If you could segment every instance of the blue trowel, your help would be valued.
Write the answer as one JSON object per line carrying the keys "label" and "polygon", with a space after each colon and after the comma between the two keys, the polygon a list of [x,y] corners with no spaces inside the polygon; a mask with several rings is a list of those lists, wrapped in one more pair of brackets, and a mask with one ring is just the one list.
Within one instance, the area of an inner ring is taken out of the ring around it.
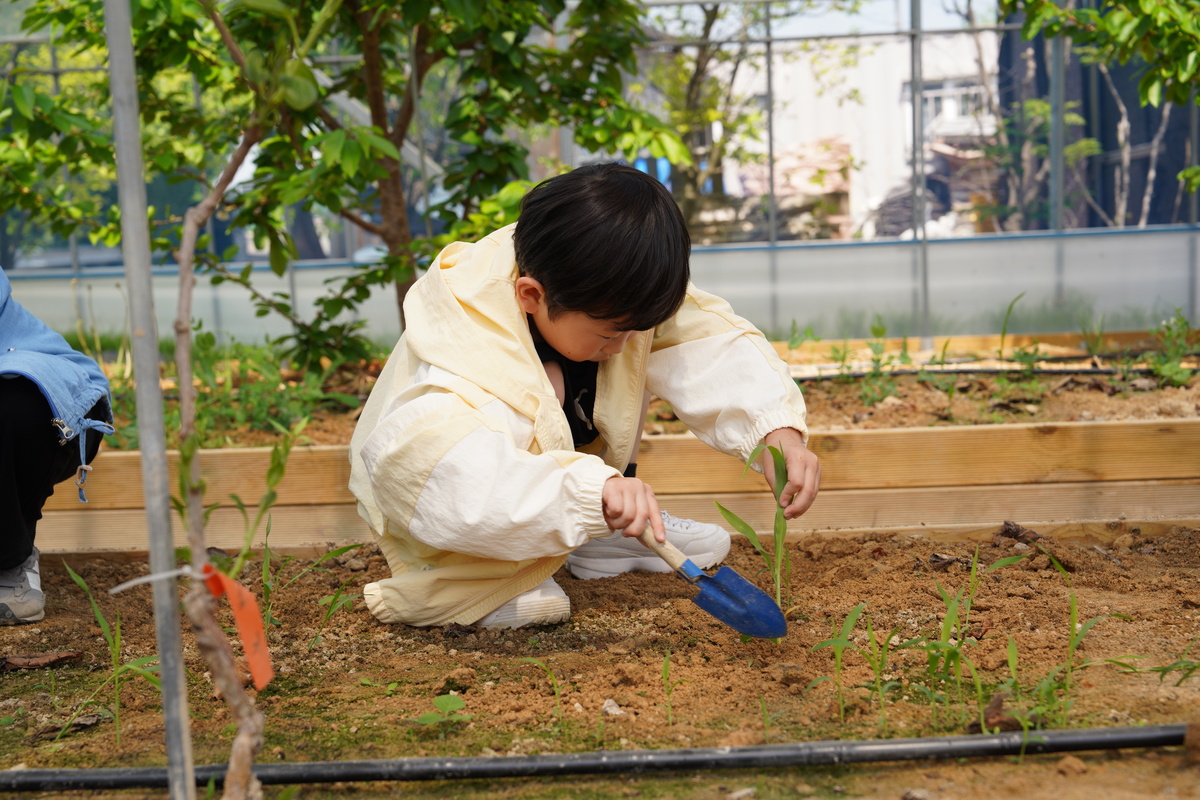
{"label": "blue trowel", "polygon": [[759,638],[780,638],[787,633],[786,620],[781,610],[771,597],[730,567],[722,565],[715,574],[710,576],[698,567],[680,550],[668,542],[660,543],[654,537],[652,529],[648,526],[639,537],[639,541],[659,556],[682,577],[699,589],[692,602],[712,616],[743,634]]}

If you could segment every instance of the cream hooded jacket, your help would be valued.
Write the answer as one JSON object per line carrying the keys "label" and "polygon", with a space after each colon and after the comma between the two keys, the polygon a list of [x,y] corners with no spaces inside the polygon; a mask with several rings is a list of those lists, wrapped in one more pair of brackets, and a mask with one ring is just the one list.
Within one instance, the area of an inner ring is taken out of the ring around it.
{"label": "cream hooded jacket", "polygon": [[635,459],[644,392],[648,390],[669,403],[683,422],[708,445],[744,461],[770,430],[794,427],[807,437],[803,399],[787,369],[763,336],[718,298],[691,287],[677,315],[656,329],[634,335],[621,353],[600,364],[593,420],[600,436],[582,452],[575,451],[567,420],[537,355],[526,318],[515,297],[516,266],[510,225],[473,244],[455,243],[446,247],[405,298],[406,330],[393,351],[364,408],[351,442],[351,487],[394,575],[368,587],[365,602],[379,620],[420,626],[472,623],[553,574],[574,548],[610,532],[602,516],[602,487]]}

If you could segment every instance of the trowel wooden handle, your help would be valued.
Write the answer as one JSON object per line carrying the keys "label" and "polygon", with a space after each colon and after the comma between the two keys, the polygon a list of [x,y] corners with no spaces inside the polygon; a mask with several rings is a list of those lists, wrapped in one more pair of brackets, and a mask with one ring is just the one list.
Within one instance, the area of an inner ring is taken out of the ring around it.
{"label": "trowel wooden handle", "polygon": [[648,525],[642,534],[638,537],[639,541],[669,564],[674,570],[678,570],[689,559],[685,554],[669,542],[660,543],[655,539],[653,529]]}

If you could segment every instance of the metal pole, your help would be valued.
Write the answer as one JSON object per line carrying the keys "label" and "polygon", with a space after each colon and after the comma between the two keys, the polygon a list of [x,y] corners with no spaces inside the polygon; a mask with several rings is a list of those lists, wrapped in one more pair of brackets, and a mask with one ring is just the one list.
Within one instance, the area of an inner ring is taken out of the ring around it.
{"label": "metal pole", "polygon": [[[150,567],[153,574],[167,573],[175,567],[170,513],[168,477],[161,390],[158,379],[158,332],[154,313],[146,191],[142,155],[136,73],[132,41],[132,21],[128,0],[104,0],[105,32],[109,53],[109,74],[121,215],[123,256],[130,295],[131,340],[136,382],[136,404],[141,441],[143,487],[149,534]],[[179,599],[174,578],[163,578],[153,582],[153,607],[156,626],[168,761],[168,782],[171,797],[193,800],[196,795],[180,631]]]}
{"label": "metal pole", "polygon": [[912,130],[912,222],[914,238],[916,244],[914,269],[915,273],[914,304],[923,350],[932,348],[929,301],[928,250],[925,220],[925,187],[923,77],[921,0],[910,0],[911,22],[911,68]]}
{"label": "metal pole", "polygon": [[1060,306],[1065,302],[1064,275],[1065,271],[1064,246],[1062,236],[1063,224],[1064,174],[1064,114],[1065,52],[1064,41],[1060,36],[1051,40],[1049,79],[1051,117],[1049,151],[1050,167],[1050,227],[1056,233],[1055,248],[1055,305]]}
{"label": "metal pole", "polygon": [[769,279],[770,322],[773,335],[778,335],[781,330],[779,323],[778,308],[778,220],[776,196],[773,112],[774,103],[773,82],[773,57],[771,21],[771,3],[763,3],[765,12],[767,105],[768,183],[769,199],[768,203]]}

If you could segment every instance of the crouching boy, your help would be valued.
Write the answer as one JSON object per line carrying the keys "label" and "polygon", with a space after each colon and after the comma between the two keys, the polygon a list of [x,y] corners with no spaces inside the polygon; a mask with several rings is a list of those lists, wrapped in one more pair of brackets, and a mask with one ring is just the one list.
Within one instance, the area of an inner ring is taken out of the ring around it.
{"label": "crouching boy", "polygon": [[[678,207],[662,183],[630,167],[609,163],[579,168],[539,184],[524,199],[517,222],[473,244],[457,242],[444,249],[404,301],[406,328],[374,388],[351,440],[351,487],[392,571],[392,577],[365,586],[366,605],[379,620],[419,626],[473,624],[500,629],[559,622],[570,616],[570,601],[551,576],[565,563],[575,577],[596,578],[633,570],[669,571],[669,567],[635,539],[649,526],[660,542],[669,539],[703,569],[719,564],[730,548],[729,534],[720,527],[676,519],[660,509],[653,489],[635,476],[636,460],[649,391],[668,402],[688,428],[715,449],[744,460],[759,443],[777,446],[785,455],[789,478],[780,498],[790,519],[808,510],[819,488],[819,464],[808,449],[803,398],[786,367],[763,336],[719,299],[689,284],[690,238]],[[774,480],[770,459],[762,462],[768,481]]]}

